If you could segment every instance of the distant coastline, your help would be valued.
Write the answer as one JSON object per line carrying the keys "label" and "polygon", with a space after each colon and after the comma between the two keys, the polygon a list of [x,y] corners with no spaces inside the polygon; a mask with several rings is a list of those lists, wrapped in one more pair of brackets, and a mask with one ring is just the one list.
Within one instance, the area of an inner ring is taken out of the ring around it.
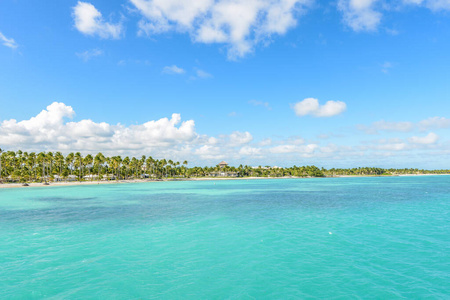
{"label": "distant coastline", "polygon": [[105,156],[100,152],[95,155],[88,154],[84,156],[79,152],[64,155],[60,152],[39,152],[7,151],[0,149],[0,187],[8,187],[52,185],[54,186],[73,185],[125,183],[158,181],[213,180],[236,179],[291,178],[329,177],[385,176],[450,174],[450,169],[432,170],[427,170],[415,168],[404,168],[400,169],[372,167],[334,168],[328,169],[311,165],[282,167],[266,165],[252,166],[240,164],[239,166],[230,166],[226,161],[222,161],[212,166],[188,166],[188,160],[179,161],[168,159],[155,159],[150,156],[143,155],[139,157]]}
{"label": "distant coastline", "polygon": [[81,186],[102,185],[109,184],[116,185],[120,184],[141,183],[166,182],[185,181],[212,181],[235,180],[259,180],[282,179],[300,179],[323,178],[340,178],[381,177],[406,177],[429,176],[445,176],[450,174],[397,174],[395,175],[342,175],[318,177],[308,176],[302,176],[266,177],[209,177],[187,178],[179,178],[175,179],[171,178],[163,179],[136,179],[124,180],[92,181],[52,182],[47,185],[42,182],[36,182],[28,183],[25,187],[23,183],[0,183],[0,189],[2,189],[36,187],[45,187],[43,188],[51,187],[74,186]]}

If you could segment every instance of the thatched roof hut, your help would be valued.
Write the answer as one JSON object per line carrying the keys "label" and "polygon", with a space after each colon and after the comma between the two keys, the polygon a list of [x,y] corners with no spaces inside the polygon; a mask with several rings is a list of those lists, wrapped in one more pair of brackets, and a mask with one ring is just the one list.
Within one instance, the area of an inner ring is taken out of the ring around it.
{"label": "thatched roof hut", "polygon": [[228,165],[229,164],[224,161],[223,161],[219,163],[219,167],[222,168],[228,166]]}

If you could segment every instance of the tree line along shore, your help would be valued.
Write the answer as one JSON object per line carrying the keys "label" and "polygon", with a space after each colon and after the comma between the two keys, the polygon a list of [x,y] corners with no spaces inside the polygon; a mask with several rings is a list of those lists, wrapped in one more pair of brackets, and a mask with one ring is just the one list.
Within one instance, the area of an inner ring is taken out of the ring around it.
{"label": "tree line along shore", "polygon": [[65,156],[60,152],[40,152],[4,151],[0,149],[0,183],[52,182],[57,181],[94,181],[152,179],[158,180],[162,179],[224,177],[321,177],[348,176],[384,176],[438,174],[450,174],[450,170],[396,169],[388,169],[372,167],[344,168],[334,168],[328,169],[311,166],[276,167],[264,166],[253,167],[246,165],[241,165],[237,167],[225,165],[208,166],[202,167],[197,166],[189,167],[187,161],[181,162],[163,159],[156,159],[144,155],[139,158],[133,157],[112,156],[108,157],[99,152],[94,156],[90,154],[83,156],[80,152],[70,153]]}

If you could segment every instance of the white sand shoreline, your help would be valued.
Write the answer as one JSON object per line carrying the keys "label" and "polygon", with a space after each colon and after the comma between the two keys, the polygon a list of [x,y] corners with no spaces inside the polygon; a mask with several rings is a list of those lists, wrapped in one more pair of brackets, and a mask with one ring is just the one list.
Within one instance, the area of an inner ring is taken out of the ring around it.
{"label": "white sand shoreline", "polygon": [[28,186],[25,186],[21,183],[4,183],[0,184],[0,189],[16,188],[39,187],[83,186],[89,185],[112,184],[146,183],[159,182],[189,181],[210,181],[233,180],[253,180],[276,179],[298,179],[321,178],[346,178],[369,177],[394,177],[439,176],[445,176],[450,174],[401,174],[397,175],[340,175],[324,177],[298,177],[294,176],[276,177],[241,177],[237,178],[217,177],[186,178],[174,179],[151,180],[147,179],[119,180],[117,181],[86,181],[78,182],[80,181],[66,182],[50,182],[48,186],[43,183],[28,183]]}
{"label": "white sand shoreline", "polygon": [[6,183],[0,184],[0,189],[5,188],[15,188],[38,187],[45,187],[68,186],[79,186],[92,185],[115,184],[143,183],[164,182],[189,181],[206,181],[229,180],[251,180],[266,179],[299,178],[305,178],[303,177],[260,177],[228,178],[220,177],[216,178],[210,177],[203,177],[201,178],[193,178],[173,179],[151,180],[147,179],[143,180],[138,179],[128,180],[106,181],[86,181],[78,182],[80,181],[66,182],[49,182],[49,185],[44,185],[44,182],[36,183],[28,183],[27,182],[28,186],[23,186],[23,183]]}

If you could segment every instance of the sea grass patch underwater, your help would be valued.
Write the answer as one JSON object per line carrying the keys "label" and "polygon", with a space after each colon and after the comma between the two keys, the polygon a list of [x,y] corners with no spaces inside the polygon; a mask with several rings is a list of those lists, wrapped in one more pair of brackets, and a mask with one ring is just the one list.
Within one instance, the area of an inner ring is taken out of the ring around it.
{"label": "sea grass patch underwater", "polygon": [[159,182],[135,184],[57,187],[51,188],[0,189],[0,299],[23,299],[62,298],[73,299],[228,298],[353,298],[447,298],[450,287],[450,240],[448,236],[450,200],[450,176],[418,177],[336,178],[171,182]]}

